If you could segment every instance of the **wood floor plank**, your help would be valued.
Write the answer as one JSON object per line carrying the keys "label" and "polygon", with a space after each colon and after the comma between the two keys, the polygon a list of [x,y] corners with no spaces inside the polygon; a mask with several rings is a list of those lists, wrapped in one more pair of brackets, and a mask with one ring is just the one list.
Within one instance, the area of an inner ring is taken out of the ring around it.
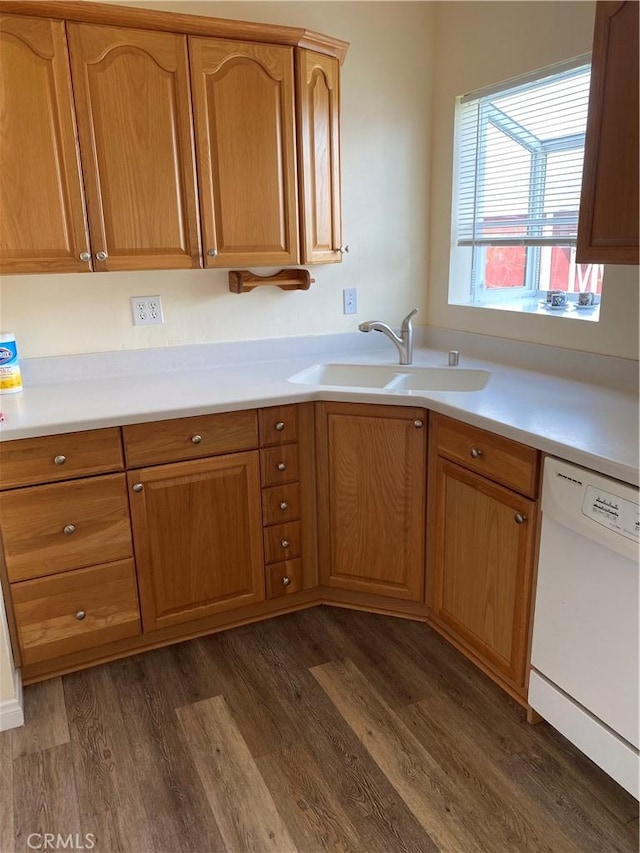
{"label": "wood floor plank", "polygon": [[13,755],[14,759],[25,755],[69,742],[69,735],[62,680],[60,677],[26,687],[23,693],[25,723],[23,727],[12,730]]}
{"label": "wood floor plank", "polygon": [[12,737],[11,731],[0,732],[0,852],[5,853],[14,853],[14,819],[13,796],[13,774]]}
{"label": "wood floor plank", "polygon": [[311,671],[421,825],[442,851],[457,851],[471,849],[491,850],[491,846],[481,841],[483,826],[475,825],[474,816],[468,813],[453,791],[448,788],[445,774],[407,727],[366,681],[350,660],[315,666]]}
{"label": "wood floor plank", "polygon": [[73,674],[65,679],[65,698],[69,723],[72,761],[77,784],[79,813],[84,831],[91,831],[97,841],[94,853],[127,853],[133,849],[138,853],[151,853],[153,846],[149,819],[140,798],[131,794],[131,780],[135,778],[135,767],[119,700],[113,688],[110,668],[103,666]]}
{"label": "wood floor plank", "polygon": [[222,696],[218,696],[175,710],[181,727],[226,847],[230,851],[255,851],[259,853],[295,853],[297,848],[292,840],[255,762]]}
{"label": "wood floor plank", "polygon": [[[21,755],[13,761],[14,790],[15,848],[20,851],[29,851],[29,836],[36,833],[42,836],[46,833],[56,835],[84,838],[77,805],[77,794],[69,744],[63,744]],[[38,838],[32,837],[31,843],[37,842]]]}
{"label": "wood floor plank", "polygon": [[297,848],[308,853],[324,853],[327,849],[344,853],[357,853],[361,850],[358,835],[343,809],[330,780],[325,777],[314,757],[303,742],[298,742],[284,749],[257,759],[256,763]]}
{"label": "wood floor plank", "polygon": [[149,820],[150,845],[154,851],[177,853],[201,851],[204,838],[211,853],[224,852],[224,845],[191,756],[181,735],[168,689],[161,670],[154,665],[154,656],[140,655],[110,665],[109,675],[112,682],[112,689],[119,700],[120,711],[135,770],[129,786],[141,800]]}

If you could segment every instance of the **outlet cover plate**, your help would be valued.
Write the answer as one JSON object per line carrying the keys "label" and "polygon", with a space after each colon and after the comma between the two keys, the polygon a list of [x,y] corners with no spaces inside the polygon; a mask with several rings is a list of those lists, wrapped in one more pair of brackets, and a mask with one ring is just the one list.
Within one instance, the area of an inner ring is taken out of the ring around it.
{"label": "outlet cover plate", "polygon": [[159,325],[164,323],[162,305],[160,296],[144,296],[142,297],[132,297],[131,302],[133,321],[133,325]]}

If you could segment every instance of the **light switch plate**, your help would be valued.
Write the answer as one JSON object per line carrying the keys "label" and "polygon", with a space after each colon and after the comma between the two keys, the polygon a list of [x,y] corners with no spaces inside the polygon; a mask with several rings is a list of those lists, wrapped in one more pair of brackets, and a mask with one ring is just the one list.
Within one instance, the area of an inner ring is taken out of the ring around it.
{"label": "light switch plate", "polygon": [[348,315],[357,313],[357,288],[348,288],[343,290],[343,314]]}

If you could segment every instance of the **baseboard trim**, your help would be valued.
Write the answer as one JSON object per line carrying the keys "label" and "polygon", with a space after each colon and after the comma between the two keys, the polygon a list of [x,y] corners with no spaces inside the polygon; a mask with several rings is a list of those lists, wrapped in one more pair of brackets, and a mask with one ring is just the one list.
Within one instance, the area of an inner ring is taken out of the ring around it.
{"label": "baseboard trim", "polygon": [[0,731],[4,731],[22,726],[24,725],[23,694],[22,682],[19,670],[14,669],[14,690],[15,698],[0,702]]}

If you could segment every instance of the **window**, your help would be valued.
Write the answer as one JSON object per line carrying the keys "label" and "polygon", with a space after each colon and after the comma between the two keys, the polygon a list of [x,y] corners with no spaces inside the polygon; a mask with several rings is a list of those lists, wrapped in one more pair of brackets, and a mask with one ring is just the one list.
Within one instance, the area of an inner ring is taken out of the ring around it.
{"label": "window", "polygon": [[458,99],[456,122],[456,173],[454,177],[454,206],[450,298],[451,303],[570,316],[598,320],[603,270],[600,264],[575,264],[575,253],[591,66],[584,58],[496,87],[468,94]]}

